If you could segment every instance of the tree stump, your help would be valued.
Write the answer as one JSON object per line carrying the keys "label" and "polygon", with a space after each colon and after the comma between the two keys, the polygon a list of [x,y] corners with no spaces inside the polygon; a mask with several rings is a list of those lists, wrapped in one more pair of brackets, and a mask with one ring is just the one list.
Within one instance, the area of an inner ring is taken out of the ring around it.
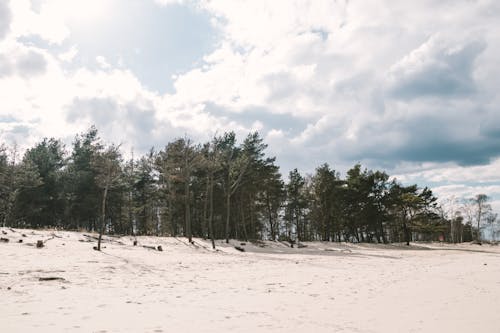
{"label": "tree stump", "polygon": [[162,247],[160,244],[157,248],[158,251],[163,251]]}
{"label": "tree stump", "polygon": [[138,244],[137,240],[134,240],[133,242],[133,246],[137,246],[137,242]]}
{"label": "tree stump", "polygon": [[43,248],[44,246],[44,244],[42,240],[37,240],[36,247],[39,248]]}

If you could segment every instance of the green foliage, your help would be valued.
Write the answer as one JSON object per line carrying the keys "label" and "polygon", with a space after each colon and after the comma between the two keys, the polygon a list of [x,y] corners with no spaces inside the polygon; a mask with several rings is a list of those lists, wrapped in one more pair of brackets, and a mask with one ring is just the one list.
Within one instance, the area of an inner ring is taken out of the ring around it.
{"label": "green foliage", "polygon": [[[235,132],[224,133],[201,145],[193,144],[189,138],[181,138],[167,144],[164,149],[157,152],[153,149],[146,155],[124,161],[117,146],[106,146],[101,142],[96,127],[91,127],[87,132],[77,135],[67,156],[60,141],[53,139],[46,139],[26,151],[22,161],[16,161],[15,148],[10,157],[5,146],[0,146],[0,218],[3,225],[98,230],[114,233],[183,235],[187,237],[234,238],[247,240],[264,239],[298,241],[312,240],[370,242],[409,242],[415,240],[435,240],[444,236],[454,241],[466,239],[465,233],[474,231],[472,226],[464,226],[461,219],[447,220],[437,204],[437,199],[429,188],[418,189],[417,185],[402,185],[384,172],[363,169],[359,163],[349,169],[344,178],[326,163],[318,167],[312,175],[301,175],[297,169],[291,171],[285,184],[274,158],[266,155],[267,146],[258,132],[250,133],[241,143],[237,142]],[[470,202],[477,207],[470,220],[487,220],[488,211],[487,199],[479,196]]]}

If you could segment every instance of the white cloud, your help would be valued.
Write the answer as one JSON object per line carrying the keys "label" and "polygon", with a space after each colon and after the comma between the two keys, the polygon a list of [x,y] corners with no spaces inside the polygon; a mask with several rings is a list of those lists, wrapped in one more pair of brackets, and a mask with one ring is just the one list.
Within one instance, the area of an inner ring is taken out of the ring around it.
{"label": "white cloud", "polygon": [[62,43],[70,34],[70,30],[65,22],[61,11],[55,6],[51,6],[50,3],[42,5],[39,12],[34,11],[29,0],[18,0],[14,1],[10,1],[10,6],[13,16],[13,20],[11,26],[11,37],[16,38],[22,36],[36,35],[51,43],[58,44]]}
{"label": "white cloud", "polygon": [[[162,95],[152,92],[125,66],[132,60],[121,58],[119,68],[113,66],[113,57],[96,54],[90,57],[91,65],[80,65],[79,45],[68,40],[74,27],[94,27],[99,20],[112,19],[110,8],[119,9],[115,0],[85,1],[45,0],[35,11],[28,0],[10,1],[11,23],[8,30],[0,25],[0,91],[9,97],[0,105],[0,115],[14,117],[17,121],[2,125],[2,138],[12,140],[12,134],[28,130],[33,140],[45,135],[66,137],[84,129],[96,121],[105,129],[104,138],[118,142],[127,141],[137,147],[143,142],[163,144],[173,137],[188,133],[196,139],[205,140],[218,131],[233,129],[241,136],[254,129],[260,129],[286,171],[294,166],[310,172],[321,163],[328,162],[340,171],[359,161],[373,168],[385,168],[407,181],[422,181],[455,185],[468,182],[498,183],[499,158],[498,129],[493,123],[500,117],[498,89],[500,70],[497,59],[500,52],[500,31],[498,19],[499,6],[494,0],[468,1],[425,1],[411,2],[384,1],[220,0],[207,1],[155,0],[162,7],[174,4],[192,6],[210,16],[221,37],[215,48],[190,70],[172,76],[174,92]],[[46,48],[22,43],[31,36],[37,36],[52,46]],[[162,43],[160,32],[156,39]]]}
{"label": "white cloud", "polygon": [[483,183],[500,182],[500,158],[498,158],[485,165],[468,166],[448,165],[442,166],[434,164],[426,166],[420,166],[419,168],[428,170],[425,170],[405,173],[407,174],[396,176],[401,180],[407,182],[414,182],[418,180],[424,180],[428,182],[441,183],[445,182],[462,183],[469,183],[473,182],[478,183]]}
{"label": "white cloud", "polygon": [[101,56],[97,56],[96,59],[97,64],[98,64],[101,69],[106,70],[111,68],[111,66],[107,61],[105,57]]}
{"label": "white cloud", "polygon": [[154,2],[160,5],[165,6],[177,4],[181,5],[187,2],[186,0],[154,0]]}
{"label": "white cloud", "polygon": [[7,5],[7,1],[4,1],[0,2],[0,41],[2,40],[10,29],[11,17],[11,13],[10,9]]}
{"label": "white cloud", "polygon": [[58,59],[64,62],[70,62],[75,58],[78,53],[78,49],[75,44],[70,49],[65,52],[61,53],[58,55]]}

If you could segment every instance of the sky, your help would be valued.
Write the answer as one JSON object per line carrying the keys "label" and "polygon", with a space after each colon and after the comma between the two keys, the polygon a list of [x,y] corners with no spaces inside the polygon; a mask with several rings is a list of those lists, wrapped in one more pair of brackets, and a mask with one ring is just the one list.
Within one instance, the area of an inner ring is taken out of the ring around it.
{"label": "sky", "polygon": [[481,192],[490,195],[494,210],[500,211],[500,2],[495,0],[362,0],[0,0],[0,141],[8,145],[32,146],[45,137],[61,138],[70,148],[74,136],[95,124],[104,140],[122,144],[125,150],[143,153],[153,146],[160,148],[173,139],[187,135],[200,143],[219,133],[233,129],[242,140],[250,131],[259,131],[285,175],[294,167],[307,174],[325,162],[343,174],[357,162],[370,169],[383,169],[403,182],[429,186],[444,200],[470,197]]}

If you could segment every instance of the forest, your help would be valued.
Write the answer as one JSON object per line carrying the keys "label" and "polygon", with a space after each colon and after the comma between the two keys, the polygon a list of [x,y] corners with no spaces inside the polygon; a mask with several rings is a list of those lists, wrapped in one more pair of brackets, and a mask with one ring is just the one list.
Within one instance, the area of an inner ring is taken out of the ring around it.
{"label": "forest", "polygon": [[103,143],[95,126],[76,136],[69,151],[59,139],[46,138],[20,155],[16,148],[2,145],[0,151],[0,220],[3,226],[21,228],[56,228],[66,230],[84,230],[123,235],[154,235],[196,237],[208,239],[239,239],[248,241],[269,240],[284,240],[300,245],[300,241],[365,242],[383,243],[439,240],[453,242],[469,241],[479,237],[479,224],[491,210],[487,204],[488,197],[479,195],[471,203],[477,208],[468,218],[461,214],[446,214],[429,188],[402,184],[383,171],[366,170],[356,163],[343,177],[328,164],[319,165],[313,174],[303,176],[295,168],[284,179],[274,158],[266,155],[267,146],[258,132],[251,133],[239,144],[234,131],[215,136],[208,142],[199,144],[186,137],[169,142],[162,150],[152,149],[142,157],[125,159],[118,145]]}

